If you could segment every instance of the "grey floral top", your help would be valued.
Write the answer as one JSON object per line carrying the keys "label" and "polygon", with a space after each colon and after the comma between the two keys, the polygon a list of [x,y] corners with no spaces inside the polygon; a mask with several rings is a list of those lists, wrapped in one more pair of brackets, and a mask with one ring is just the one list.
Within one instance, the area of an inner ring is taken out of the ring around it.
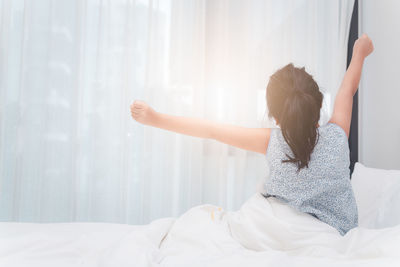
{"label": "grey floral top", "polygon": [[293,163],[282,163],[282,160],[287,158],[286,154],[293,156],[292,151],[284,139],[280,128],[271,129],[271,133],[266,155],[269,172],[262,194],[266,197],[275,197],[299,211],[308,213],[337,229],[342,236],[350,230],[358,225],[358,212],[356,203],[350,180],[349,159],[349,150],[347,137],[343,129],[335,123],[328,123],[318,128],[319,134],[319,139],[311,155],[311,159],[308,166],[302,169],[297,174],[297,166]]}

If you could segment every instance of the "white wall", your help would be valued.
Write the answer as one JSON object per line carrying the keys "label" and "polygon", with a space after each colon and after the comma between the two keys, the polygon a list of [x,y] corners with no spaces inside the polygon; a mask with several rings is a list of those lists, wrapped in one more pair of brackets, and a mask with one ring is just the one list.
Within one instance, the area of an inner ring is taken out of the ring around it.
{"label": "white wall", "polygon": [[367,166],[378,168],[393,169],[400,169],[400,18],[400,1],[394,0],[365,0],[359,1],[360,27],[360,33],[365,32],[371,37],[375,47],[375,51],[367,58],[363,71],[359,93],[360,100],[359,125],[359,161]]}

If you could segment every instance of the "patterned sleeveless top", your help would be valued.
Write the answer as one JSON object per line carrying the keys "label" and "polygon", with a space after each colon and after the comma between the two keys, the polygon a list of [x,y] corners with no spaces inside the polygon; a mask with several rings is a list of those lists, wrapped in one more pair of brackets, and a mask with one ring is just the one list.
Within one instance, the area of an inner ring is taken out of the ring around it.
{"label": "patterned sleeveless top", "polygon": [[293,156],[292,151],[284,139],[280,128],[271,129],[271,133],[266,155],[269,172],[262,194],[266,197],[275,197],[299,211],[311,214],[313,216],[337,229],[342,236],[351,229],[358,226],[358,211],[351,184],[349,166],[350,162],[349,157],[349,150],[347,137],[343,129],[335,123],[328,123],[318,128],[319,134],[319,139],[312,153],[308,167],[303,168],[297,174],[297,166],[293,163],[282,163],[282,160],[287,158],[286,154]]}

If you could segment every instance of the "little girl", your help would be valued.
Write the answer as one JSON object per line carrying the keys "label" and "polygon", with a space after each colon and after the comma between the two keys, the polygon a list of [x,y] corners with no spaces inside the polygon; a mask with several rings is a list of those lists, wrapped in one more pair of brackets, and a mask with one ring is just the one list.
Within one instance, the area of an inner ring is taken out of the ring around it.
{"label": "little girl", "polygon": [[289,64],[275,72],[270,78],[267,88],[267,102],[270,118],[273,117],[280,128],[250,128],[216,123],[208,120],[168,115],[157,112],[142,101],[135,101],[131,106],[132,117],[137,121],[144,124],[187,135],[204,138],[210,138],[243,149],[258,152],[266,155],[270,172],[263,193],[263,197],[274,197],[299,211],[307,213],[336,228],[341,235],[345,235],[348,231],[358,225],[358,212],[350,181],[348,137],[350,128],[353,97],[357,90],[364,60],[373,50],[373,45],[368,35],[364,34],[354,44],[352,59],[336,96],[333,114],[328,123],[322,126],[318,124],[323,97],[316,82],[303,68],[297,68]]}

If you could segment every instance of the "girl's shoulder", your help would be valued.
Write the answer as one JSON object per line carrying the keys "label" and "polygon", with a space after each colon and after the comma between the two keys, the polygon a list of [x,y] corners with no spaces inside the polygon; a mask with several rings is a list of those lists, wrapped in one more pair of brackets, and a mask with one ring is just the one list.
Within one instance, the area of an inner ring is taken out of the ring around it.
{"label": "girl's shoulder", "polygon": [[[322,133],[326,134],[327,133],[335,134],[341,137],[345,137],[347,140],[347,136],[345,132],[338,124],[330,122],[327,123],[318,127],[320,134]],[[274,128],[271,128],[271,135],[281,134],[281,129],[278,127]]]}
{"label": "girl's shoulder", "polygon": [[[325,124],[318,127],[319,138],[320,142],[327,143],[334,143],[332,144],[344,143],[342,144],[348,143],[348,139],[346,134],[344,131],[338,124],[329,122]],[[281,129],[278,127],[276,128],[271,128],[270,137],[270,143],[286,143],[284,140]]]}
{"label": "girl's shoulder", "polygon": [[338,124],[330,122],[327,123],[319,127],[319,134],[325,136],[330,138],[328,139],[333,139],[338,140],[336,139],[342,140],[347,142],[348,141],[347,136],[344,130]]}
{"label": "girl's shoulder", "polygon": [[326,129],[330,129],[328,130],[336,132],[346,137],[347,136],[345,132],[342,127],[335,123],[329,122],[319,128]]}

